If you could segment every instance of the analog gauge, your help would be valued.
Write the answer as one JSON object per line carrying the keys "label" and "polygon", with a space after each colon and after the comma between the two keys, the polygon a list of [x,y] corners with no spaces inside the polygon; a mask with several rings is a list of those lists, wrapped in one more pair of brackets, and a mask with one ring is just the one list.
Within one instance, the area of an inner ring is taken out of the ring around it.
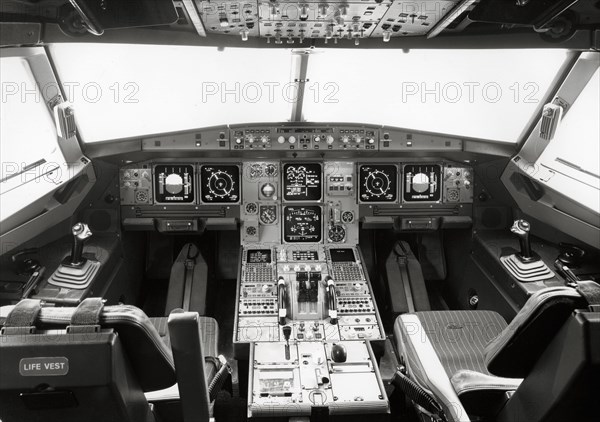
{"label": "analog gauge", "polygon": [[350,223],[354,220],[354,216],[353,212],[349,211],[344,211],[341,215],[341,220],[345,223]]}
{"label": "analog gauge", "polygon": [[256,214],[258,210],[258,207],[256,203],[252,202],[248,203],[247,203],[245,207],[245,210],[247,214]]}
{"label": "analog gauge", "polygon": [[346,233],[344,227],[341,225],[333,225],[329,228],[328,233],[328,237],[331,242],[333,242],[337,243],[341,242],[345,239]]}
{"label": "analog gauge", "polygon": [[360,184],[360,200],[364,202],[392,202],[396,200],[397,196],[396,190],[397,182],[397,167],[394,165],[362,165],[359,170]]}
{"label": "analog gauge", "polygon": [[257,164],[252,164],[250,167],[250,178],[253,179],[260,177],[263,175],[263,168],[261,164],[255,163]]}
{"label": "analog gauge", "polygon": [[278,172],[277,170],[277,166],[274,164],[267,164],[264,169],[264,172],[266,176],[276,176]]}
{"label": "analog gauge", "polygon": [[249,236],[255,236],[257,233],[256,227],[254,226],[248,226],[246,229],[246,234]]}
{"label": "analog gauge", "polygon": [[136,202],[141,203],[147,203],[149,199],[148,191],[146,190],[137,190],[135,193],[135,198]]}
{"label": "analog gauge", "polygon": [[234,165],[220,165],[218,166],[206,165],[201,167],[202,201],[206,203],[227,203],[238,202],[240,198],[239,189],[239,167]]}
{"label": "analog gauge", "polygon": [[260,209],[260,215],[259,217],[262,224],[269,225],[275,223],[277,220],[277,211],[276,206],[266,205],[268,206],[261,206]]}
{"label": "analog gauge", "polygon": [[261,186],[261,194],[266,198],[270,198],[275,194],[275,190],[276,190],[274,185],[270,183],[267,183]]}

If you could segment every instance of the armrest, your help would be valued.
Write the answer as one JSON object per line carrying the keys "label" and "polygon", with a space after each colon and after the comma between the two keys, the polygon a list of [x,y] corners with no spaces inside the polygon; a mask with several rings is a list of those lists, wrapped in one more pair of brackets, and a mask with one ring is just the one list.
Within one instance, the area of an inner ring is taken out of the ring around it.
{"label": "armrest", "polygon": [[199,317],[198,312],[174,312],[169,315],[168,323],[170,340],[175,366],[184,422],[208,422],[210,418],[210,404],[206,379],[205,363],[200,332]]}

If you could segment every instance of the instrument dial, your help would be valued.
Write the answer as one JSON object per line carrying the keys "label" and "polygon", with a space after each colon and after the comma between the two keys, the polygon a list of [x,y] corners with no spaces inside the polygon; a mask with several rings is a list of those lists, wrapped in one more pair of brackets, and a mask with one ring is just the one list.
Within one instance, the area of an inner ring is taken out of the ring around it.
{"label": "instrument dial", "polygon": [[263,168],[261,164],[256,163],[251,165],[249,170],[250,174],[249,174],[251,179],[254,179],[262,176],[263,174]]}
{"label": "instrument dial", "polygon": [[258,207],[256,203],[252,202],[246,204],[245,209],[246,213],[249,214],[253,215],[257,213],[258,209]]}
{"label": "instrument dial", "polygon": [[345,223],[351,223],[353,220],[354,222],[354,216],[353,212],[349,211],[344,211],[341,216],[341,220]]}
{"label": "instrument dial", "polygon": [[260,220],[262,224],[269,225],[275,223],[277,220],[277,211],[276,206],[272,206],[268,205],[266,206],[261,206],[260,209]]}
{"label": "instrument dial", "polygon": [[278,172],[277,170],[277,166],[273,164],[267,164],[264,169],[264,171],[265,175],[270,176],[276,176]]}
{"label": "instrument dial", "polygon": [[346,231],[342,225],[333,225],[329,228],[328,233],[328,235],[329,241],[337,243],[341,242],[345,239],[346,235]]}

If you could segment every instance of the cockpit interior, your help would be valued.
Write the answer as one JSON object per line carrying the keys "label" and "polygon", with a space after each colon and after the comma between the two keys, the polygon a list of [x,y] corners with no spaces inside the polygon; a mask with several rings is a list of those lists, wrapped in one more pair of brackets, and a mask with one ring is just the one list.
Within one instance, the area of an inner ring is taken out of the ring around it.
{"label": "cockpit interior", "polygon": [[434,422],[557,422],[597,420],[600,369],[600,2],[593,0],[249,0],[2,0],[0,7],[0,163],[0,422],[47,421],[134,422],[318,422],[341,421]]}

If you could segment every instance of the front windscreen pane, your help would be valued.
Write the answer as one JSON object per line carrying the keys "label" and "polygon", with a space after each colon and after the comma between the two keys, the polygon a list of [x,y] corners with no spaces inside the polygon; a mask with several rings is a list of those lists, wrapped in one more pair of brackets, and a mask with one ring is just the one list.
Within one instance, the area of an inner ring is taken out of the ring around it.
{"label": "front windscreen pane", "polygon": [[67,97],[75,104],[77,121],[81,136],[86,143],[233,123],[278,122],[289,120],[294,92],[289,86],[291,59],[290,49],[266,49],[226,48],[220,51],[215,47],[197,47],[84,43],[80,44],[57,44],[49,47]]}
{"label": "front windscreen pane", "polygon": [[566,58],[566,50],[412,50],[405,52],[398,50],[330,49],[312,54],[309,61],[307,89],[304,105],[304,118],[308,121],[356,122],[385,125],[514,143],[518,141],[527,124],[545,96],[555,76]]}

